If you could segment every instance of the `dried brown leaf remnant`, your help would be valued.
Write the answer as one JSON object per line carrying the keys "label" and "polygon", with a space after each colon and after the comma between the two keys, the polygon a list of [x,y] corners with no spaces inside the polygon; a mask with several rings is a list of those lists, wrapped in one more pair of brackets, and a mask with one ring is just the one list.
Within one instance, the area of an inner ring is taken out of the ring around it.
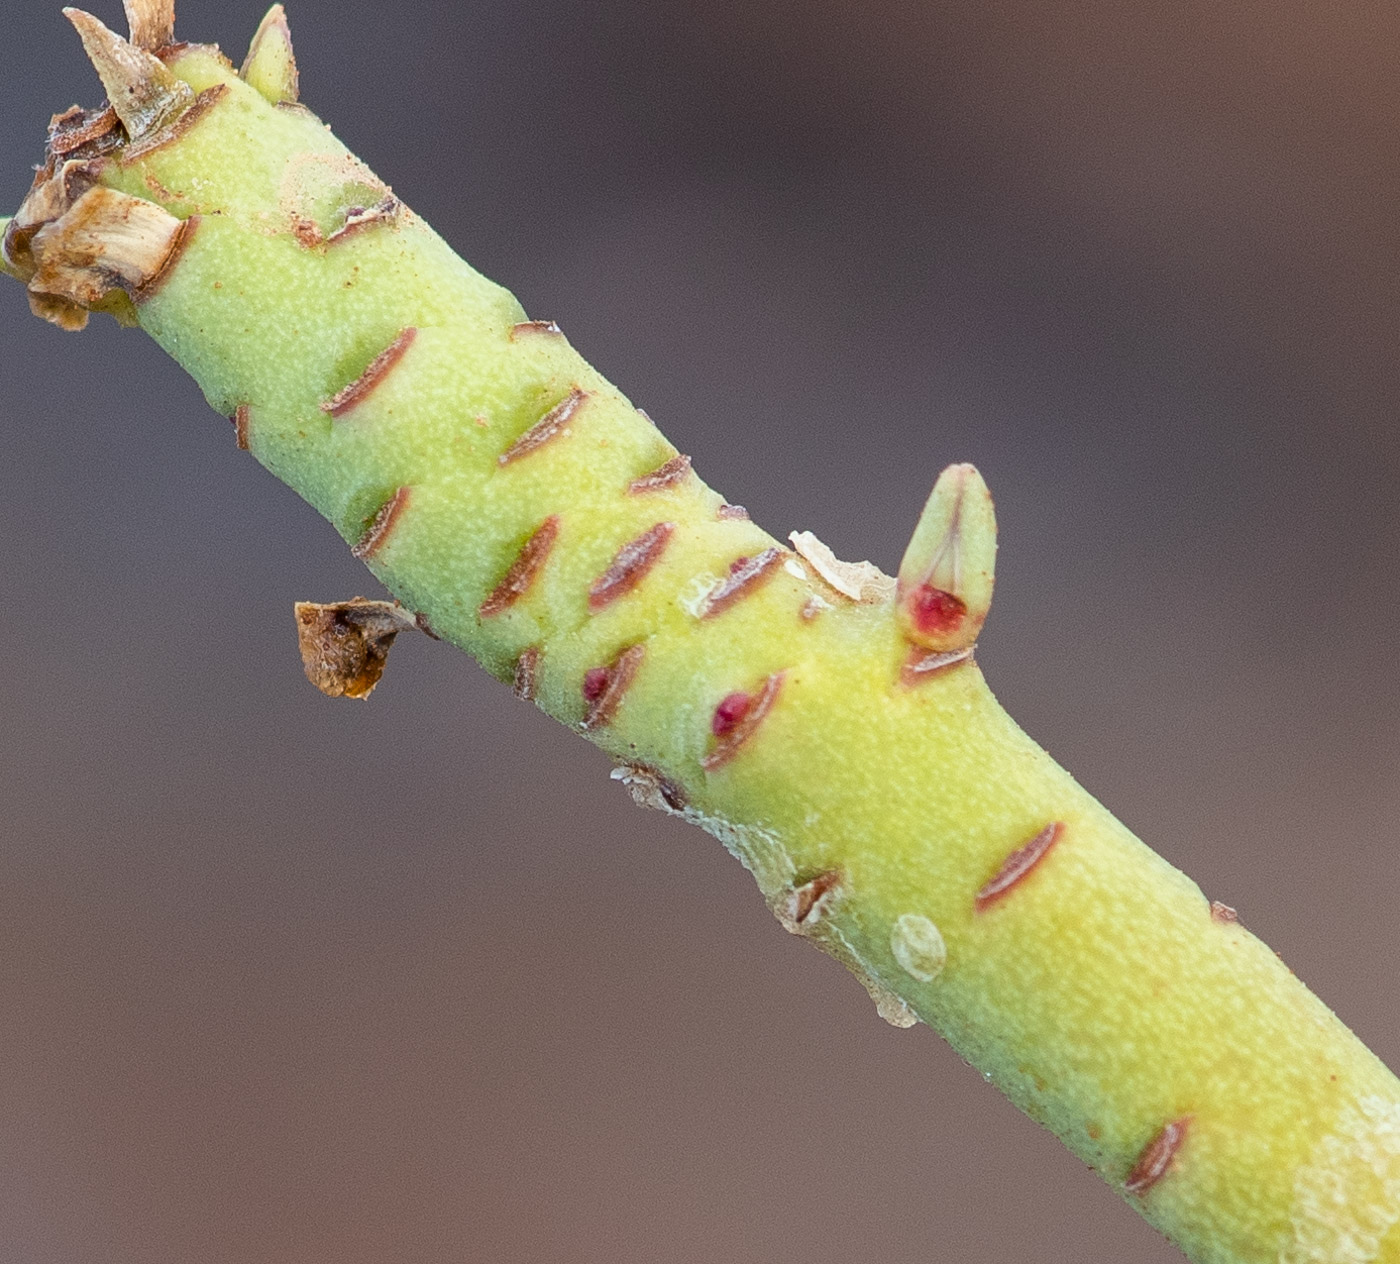
{"label": "dried brown leaf remnant", "polygon": [[153,293],[179,257],[198,224],[196,219],[181,221],[153,203],[100,186],[90,188],[57,219],[37,229],[28,245],[35,271],[28,284],[31,296],[58,301],[79,310],[72,319],[80,329],[87,310],[103,302],[116,290],[137,299]]}
{"label": "dried brown leaf remnant", "polygon": [[332,697],[366,698],[381,678],[389,651],[399,631],[415,627],[413,619],[395,603],[358,598],[335,604],[297,603],[295,607],[299,644],[306,676],[322,693]]}
{"label": "dried brown leaf remnant", "polygon": [[[64,113],[51,117],[46,150],[51,157],[62,159],[86,146],[104,141],[117,128],[119,120],[114,109],[110,106],[89,110],[74,106]],[[112,143],[120,143],[119,135]]]}
{"label": "dried brown leaf remnant", "polygon": [[131,42],[139,48],[155,52],[174,42],[175,0],[122,0],[128,22]]}
{"label": "dried brown leaf remnant", "polygon": [[75,8],[64,8],[63,13],[75,27],[107,93],[108,98],[132,141],[136,142],[166,126],[193,103],[194,92],[147,49],[122,39],[92,15]]}
{"label": "dried brown leaf remnant", "polygon": [[852,563],[839,560],[830,548],[812,533],[805,531],[793,531],[789,537],[796,551],[827,585],[850,600],[866,603],[875,603],[892,599],[895,592],[895,581],[868,561]]}

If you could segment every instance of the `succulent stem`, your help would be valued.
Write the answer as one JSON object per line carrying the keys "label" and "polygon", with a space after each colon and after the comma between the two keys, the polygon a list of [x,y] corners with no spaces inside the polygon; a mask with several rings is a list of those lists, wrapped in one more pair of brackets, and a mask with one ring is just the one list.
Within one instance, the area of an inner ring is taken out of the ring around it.
{"label": "succulent stem", "polygon": [[1018,729],[993,698],[971,652],[992,600],[996,524],[990,493],[972,465],[953,465],[937,479],[894,582],[867,563],[845,564],[806,532],[788,549],[712,491],[643,413],[576,353],[554,323],[529,319],[514,297],[467,266],[307,111],[284,109],[297,84],[284,14],[273,8],[239,74],[211,46],[170,44],[171,6],[131,0],[132,43],[68,9],[116,109],[58,116],[36,185],[5,231],[5,269],[28,283],[36,311],[71,328],[96,307],[136,320],[192,374],[249,452],[314,505],[399,601],[301,609],[309,673],[331,693],[366,694],[397,631],[415,625],[472,652],[499,678],[610,753],[637,801],[707,828],[748,867],[781,923],[845,962],[896,1026],[924,1020],[1201,1264],[1361,1264],[1400,1260],[1400,1083],[1230,912],[1144,846]]}

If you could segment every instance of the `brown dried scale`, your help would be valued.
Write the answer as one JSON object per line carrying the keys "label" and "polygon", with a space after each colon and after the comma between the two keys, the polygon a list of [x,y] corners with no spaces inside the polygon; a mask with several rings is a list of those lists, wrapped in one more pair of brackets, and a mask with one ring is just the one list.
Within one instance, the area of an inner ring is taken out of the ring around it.
{"label": "brown dried scale", "polygon": [[662,522],[656,524],[640,536],[626,544],[618,551],[608,569],[594,581],[589,590],[589,610],[595,613],[634,590],[660,559],[676,527],[674,522]]}
{"label": "brown dried scale", "polygon": [[517,697],[525,701],[532,701],[537,697],[538,676],[542,652],[538,646],[532,646],[525,649],[516,660],[513,676],[513,688]]}
{"label": "brown dried scale", "polygon": [[299,602],[295,606],[299,645],[306,676],[326,696],[366,699],[381,678],[389,652],[398,633],[414,626],[409,616],[397,603],[356,598],[350,601],[331,604]]}
{"label": "brown dried scale", "polygon": [[483,619],[495,616],[510,608],[527,593],[550,555],[559,534],[560,520],[558,515],[551,515],[545,519],[524,544],[504,577],[480,606],[478,612]]}
{"label": "brown dried scale", "polygon": [[156,52],[172,43],[174,39],[175,7],[174,0],[122,0],[128,23],[131,43],[145,50]]}
{"label": "brown dried scale", "polygon": [[628,790],[637,805],[673,814],[684,812],[687,804],[687,797],[684,788],[675,780],[653,765],[638,763],[631,763],[614,769],[610,778],[621,782]]}
{"label": "brown dried scale", "polygon": [[562,401],[552,408],[498,457],[499,464],[504,466],[531,454],[562,434],[579,408],[588,396],[587,392],[575,385]]}
{"label": "brown dried scale", "polygon": [[196,219],[181,221],[155,204],[99,185],[88,189],[56,219],[38,228],[27,245],[35,270],[28,283],[31,295],[51,297],[81,309],[91,308],[119,290],[138,300],[153,294],[183,252],[198,223]]}
{"label": "brown dried scale", "polygon": [[[111,106],[90,110],[75,106],[51,119],[47,145],[50,157],[62,159],[113,134],[119,122],[116,112]],[[115,143],[122,139],[119,135],[113,139]]]}
{"label": "brown dried scale", "polygon": [[245,451],[249,450],[250,406],[246,404],[240,404],[236,408],[232,421],[235,429],[236,445],[239,450]]}

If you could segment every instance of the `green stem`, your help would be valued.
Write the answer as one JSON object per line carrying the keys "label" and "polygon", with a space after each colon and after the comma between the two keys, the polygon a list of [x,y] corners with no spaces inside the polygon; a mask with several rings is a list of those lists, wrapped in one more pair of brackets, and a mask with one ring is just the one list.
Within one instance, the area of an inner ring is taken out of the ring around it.
{"label": "green stem", "polygon": [[573,351],[562,334],[467,266],[295,100],[295,66],[279,9],[263,25],[241,75],[208,46],[126,50],[89,18],[79,24],[113,95],[123,74],[142,76],[139,111],[117,131],[91,116],[72,122],[83,143],[57,154],[7,233],[7,270],[29,282],[37,311],[73,326],[94,306],[133,315],[195,378],[255,457],[318,508],[422,626],[473,654],[493,673],[607,750],[641,803],[679,814],[717,835],[749,869],[781,922],[848,963],[892,1022],[925,1021],[1198,1261],[1321,1264],[1400,1258],[1400,1082],[1231,914],[1137,840],[1016,727],[993,698],[969,650],[990,602],[994,531],[989,497],[972,467],[953,467],[934,489],[897,583],[835,562],[810,539],[794,552],[723,503],[642,413]]}

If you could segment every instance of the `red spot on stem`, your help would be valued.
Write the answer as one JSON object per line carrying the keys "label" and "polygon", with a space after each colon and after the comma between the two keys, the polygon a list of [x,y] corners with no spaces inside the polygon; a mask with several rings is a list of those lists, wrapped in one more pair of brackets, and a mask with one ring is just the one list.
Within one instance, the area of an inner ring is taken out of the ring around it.
{"label": "red spot on stem", "polygon": [[1042,861],[1064,832],[1063,822],[1053,822],[1045,827],[1028,842],[1008,856],[995,876],[978,891],[974,903],[975,912],[980,913],[1005,896],[1025,879]]}
{"label": "red spot on stem", "polygon": [[675,523],[661,522],[619,549],[610,566],[590,587],[588,604],[591,612],[598,612],[617,599],[633,591],[660,559],[675,529]]}
{"label": "red spot on stem", "polygon": [[561,434],[587,396],[586,392],[575,385],[563,400],[552,408],[536,423],[516,440],[498,459],[499,465],[506,465],[528,455],[542,447]]}
{"label": "red spot on stem", "polygon": [[558,536],[560,521],[558,515],[550,515],[534,532],[524,544],[502,580],[481,604],[478,613],[484,619],[501,613],[513,605],[527,593],[547,560]]}
{"label": "red spot on stem", "polygon": [[717,706],[712,716],[711,731],[716,737],[723,738],[735,728],[746,716],[753,704],[753,696],[745,692],[737,691],[726,696]]}
{"label": "red spot on stem", "polygon": [[925,583],[913,591],[908,598],[908,608],[915,627],[922,633],[928,635],[945,635],[955,631],[962,623],[967,613],[966,603],[956,596],[929,583]]}
{"label": "red spot on stem", "polygon": [[394,494],[379,510],[359,540],[352,548],[353,555],[361,560],[369,560],[382,548],[396,526],[411,497],[411,489],[406,486],[399,488]]}
{"label": "red spot on stem", "polygon": [[628,488],[629,494],[638,495],[668,489],[685,480],[691,472],[691,458],[686,455],[677,455],[650,473],[632,481]]}
{"label": "red spot on stem", "polygon": [[592,668],[584,675],[583,694],[588,706],[582,726],[585,731],[601,727],[611,722],[627,690],[633,683],[645,654],[645,646],[639,644],[624,648],[607,668]]}
{"label": "red spot on stem", "polygon": [[[744,745],[752,739],[777,700],[785,674],[780,672],[768,676],[755,696],[741,695],[749,699],[741,714],[717,739],[715,746],[701,761],[702,767],[709,773],[726,764],[736,756]],[[736,696],[732,693],[725,701]]]}
{"label": "red spot on stem", "polygon": [[730,564],[730,574],[708,594],[700,608],[699,618],[709,618],[720,614],[757,589],[783,561],[783,550],[771,546],[754,557],[740,557]]}
{"label": "red spot on stem", "polygon": [[1141,1152],[1124,1183],[1125,1191],[1135,1195],[1144,1194],[1167,1174],[1177,1153],[1185,1140],[1191,1117],[1187,1116],[1166,1124]]}
{"label": "red spot on stem", "polygon": [[339,419],[364,401],[376,388],[399,362],[412,344],[417,334],[417,329],[411,326],[403,329],[388,346],[373,359],[358,378],[343,388],[328,400],[322,403],[321,408],[333,418]]}

